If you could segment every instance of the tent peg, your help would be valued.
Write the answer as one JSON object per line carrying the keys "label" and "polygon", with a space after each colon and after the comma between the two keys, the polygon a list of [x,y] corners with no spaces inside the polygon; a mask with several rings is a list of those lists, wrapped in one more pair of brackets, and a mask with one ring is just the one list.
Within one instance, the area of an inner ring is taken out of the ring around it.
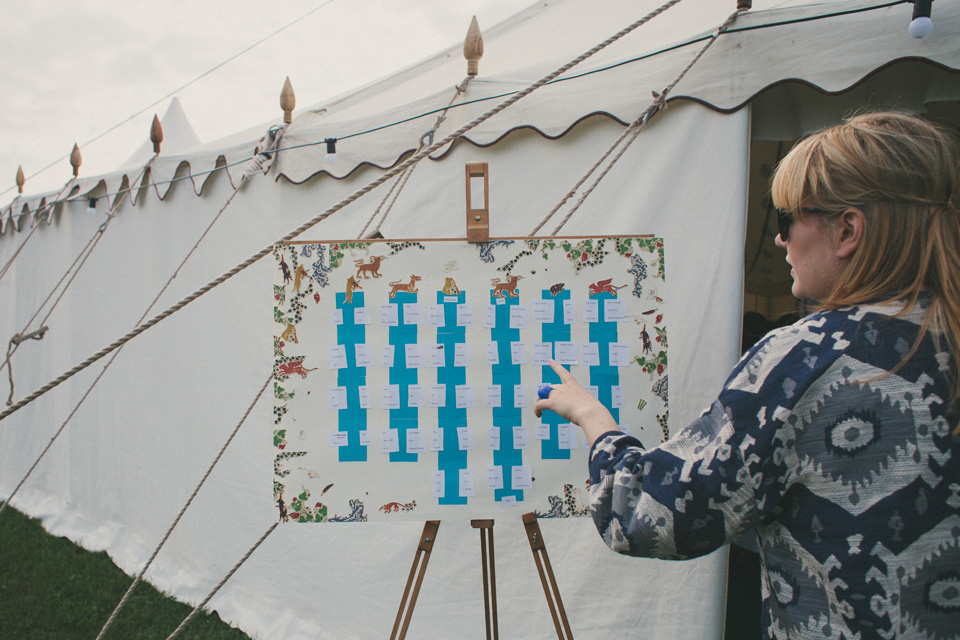
{"label": "tent peg", "polygon": [[23,193],[23,187],[25,183],[25,178],[24,173],[22,169],[22,165],[18,167],[16,175],[16,182],[18,189],[18,193],[21,194]]}
{"label": "tent peg", "polygon": [[476,16],[473,16],[464,42],[463,54],[467,61],[467,75],[472,77],[478,75],[478,64],[483,54],[483,41]]}
{"label": "tent peg", "polygon": [[161,149],[161,144],[163,140],[163,131],[162,126],[157,115],[155,113],[150,130],[150,139],[153,144],[153,150],[155,154],[159,154]]}
{"label": "tent peg", "polygon": [[73,169],[73,175],[76,179],[78,176],[79,169],[82,163],[82,157],[78,146],[75,142],[75,144],[70,155],[70,163]]}
{"label": "tent peg", "polygon": [[292,113],[296,105],[296,98],[289,76],[287,76],[283,85],[280,95],[280,105],[284,114],[284,123],[289,125],[292,121]]}

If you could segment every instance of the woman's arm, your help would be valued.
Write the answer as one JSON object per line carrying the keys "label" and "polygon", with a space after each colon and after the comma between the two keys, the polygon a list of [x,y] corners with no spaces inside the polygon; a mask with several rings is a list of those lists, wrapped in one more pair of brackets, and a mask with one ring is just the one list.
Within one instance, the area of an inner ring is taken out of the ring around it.
{"label": "woman's arm", "polygon": [[548,363],[560,378],[562,384],[552,385],[552,389],[547,398],[538,400],[534,407],[534,413],[539,418],[544,410],[551,410],[570,422],[579,426],[585,434],[589,448],[604,433],[621,429],[605,406],[578,383],[569,371],[551,359]]}

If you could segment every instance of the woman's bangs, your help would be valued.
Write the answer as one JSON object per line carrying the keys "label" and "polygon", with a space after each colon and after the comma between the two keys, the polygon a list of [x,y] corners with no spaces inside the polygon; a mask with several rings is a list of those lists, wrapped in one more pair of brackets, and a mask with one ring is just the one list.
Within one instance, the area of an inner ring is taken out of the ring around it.
{"label": "woman's bangs", "polygon": [[815,186],[810,183],[818,172],[809,170],[815,145],[809,138],[798,143],[779,163],[775,172],[771,189],[771,193],[775,207],[799,214],[802,208],[812,206],[812,202],[816,199]]}

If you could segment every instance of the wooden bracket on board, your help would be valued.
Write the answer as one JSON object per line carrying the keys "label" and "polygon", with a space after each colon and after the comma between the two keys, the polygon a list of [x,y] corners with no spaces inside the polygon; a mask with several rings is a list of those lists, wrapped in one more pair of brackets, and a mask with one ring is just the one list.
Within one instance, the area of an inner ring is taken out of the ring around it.
{"label": "wooden bracket on board", "polygon": [[466,189],[466,237],[468,242],[485,242],[489,240],[489,181],[488,164],[484,162],[466,163],[465,167]]}

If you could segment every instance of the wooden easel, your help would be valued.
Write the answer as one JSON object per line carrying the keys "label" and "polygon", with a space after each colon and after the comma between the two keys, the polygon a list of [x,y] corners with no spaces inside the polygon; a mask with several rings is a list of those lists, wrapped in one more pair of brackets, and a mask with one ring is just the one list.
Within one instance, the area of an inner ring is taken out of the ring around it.
{"label": "wooden easel", "polygon": [[[559,640],[574,640],[535,513],[531,512],[521,516]],[[489,173],[487,163],[467,163],[465,168],[466,188],[466,238],[468,242],[484,242],[489,240]],[[390,639],[401,640],[405,638],[437,533],[440,521],[431,519],[425,523],[404,591]],[[484,596],[486,640],[498,640],[498,629],[493,532],[494,519],[471,519],[472,527],[480,530],[482,573]]]}
{"label": "wooden easel", "polygon": [[[531,512],[521,516],[559,640],[574,640],[569,624],[536,515]],[[390,640],[401,640],[405,638],[437,533],[440,521],[432,520],[425,523],[402,597]],[[484,597],[486,640],[498,640],[498,627],[496,594],[493,531],[494,519],[471,520],[472,527],[480,530],[482,573]]]}

